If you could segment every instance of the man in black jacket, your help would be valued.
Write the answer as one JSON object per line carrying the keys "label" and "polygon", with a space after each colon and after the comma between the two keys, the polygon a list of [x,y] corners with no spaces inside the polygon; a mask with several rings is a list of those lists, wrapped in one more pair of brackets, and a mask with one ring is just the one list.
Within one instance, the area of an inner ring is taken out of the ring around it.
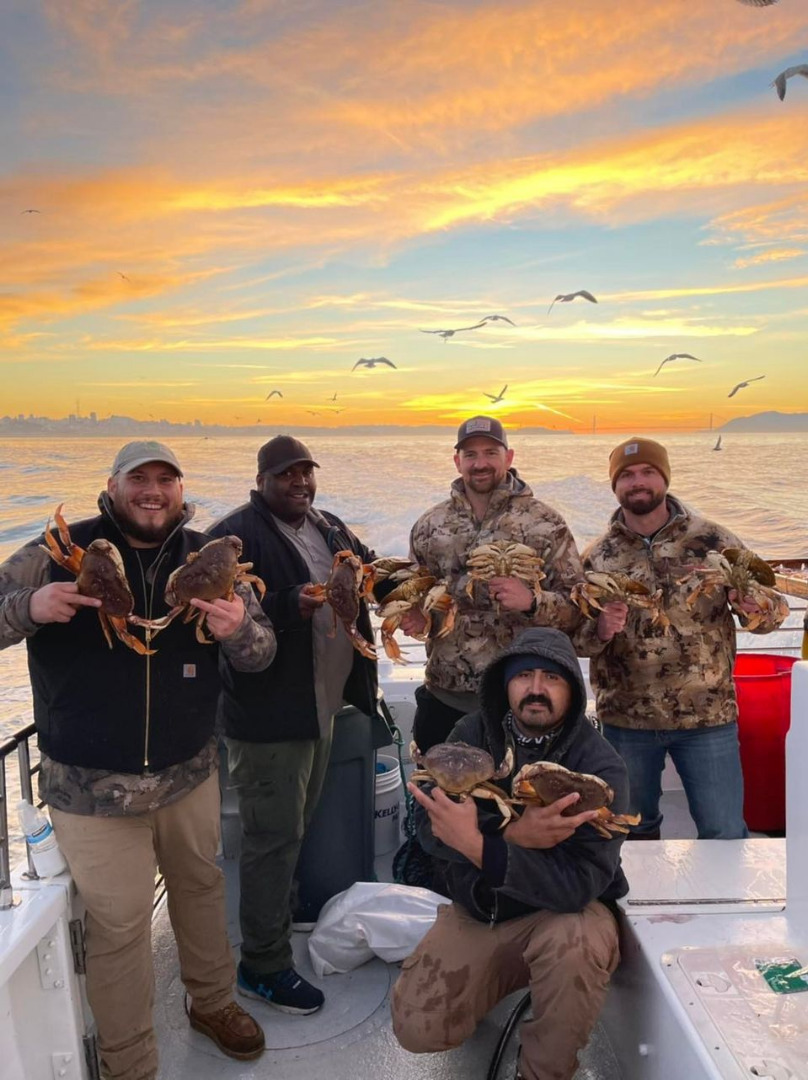
{"label": "man in black jacket", "polygon": [[[293,437],[281,434],[259,448],[256,487],[248,502],[214,525],[212,535],[236,534],[243,542],[243,554],[268,587],[262,604],[278,634],[278,654],[274,665],[258,676],[244,676],[228,664],[223,665],[220,713],[226,735],[231,779],[237,790],[242,828],[240,919],[243,938],[237,984],[239,992],[290,1013],[311,1014],[323,1004],[323,994],[294,971],[291,944],[291,894],[301,843],[321,793],[330,753],[334,715],[346,700],[368,716],[376,715],[376,662],[355,649],[340,625],[332,637],[332,610],[312,587],[327,580],[336,551],[351,550],[365,563],[375,557],[337,517],[312,508],[316,489],[315,462],[306,445]],[[362,602],[357,623],[358,632],[367,643],[373,640],[368,611]]]}
{"label": "man in black jacket", "polygon": [[[190,601],[207,616],[206,626],[219,647],[199,643],[192,627],[176,619],[146,648],[121,618],[119,641],[98,618],[100,601],[79,593],[75,570],[50,559],[41,536],[16,552],[0,568],[0,648],[26,639],[41,760],[40,797],[49,805],[55,833],[86,908],[87,993],[97,1026],[102,1072],[119,1080],[156,1080],[158,1067],[152,1016],[154,989],[150,931],[156,868],[164,874],[185,987],[190,997],[189,1022],[232,1058],[251,1059],[264,1049],[261,1027],[233,1001],[234,964],[226,930],[223,876],[215,861],[219,837],[218,749],[215,725],[219,651],[242,671],[257,671],[271,663],[275,650],[274,632],[248,587],[239,585],[233,600]],[[133,613],[148,620],[167,612],[164,595],[169,574],[210,539],[186,527],[194,511],[183,503],[182,471],[172,450],[152,440],[127,443],[117,454],[96,516],[71,525],[65,552],[76,563],[93,542],[107,553],[114,544],[133,597]]]}
{"label": "man in black jacket", "polygon": [[[460,1045],[499,999],[529,985],[533,1018],[523,1025],[519,1073],[526,1080],[570,1080],[577,1068],[577,1051],[586,1045],[619,958],[617,923],[610,906],[628,891],[620,863],[621,834],[606,839],[588,825],[598,811],[561,816],[579,797],[574,792],[546,807],[530,806],[503,830],[494,802],[455,802],[435,787],[430,794],[411,784],[410,789],[418,802],[419,837],[424,848],[442,862],[446,891],[454,903],[439,909],[437,921],[404,965],[392,997],[393,1027],[401,1045],[414,1052],[434,1052]],[[586,693],[578,662],[567,635],[551,628],[525,630],[484,672],[481,682],[481,709],[457,722],[448,739],[487,749],[497,764],[512,750],[517,768],[538,761],[556,762],[572,770],[598,775],[614,790],[613,811],[625,812],[628,795],[627,774],[621,759],[585,717]]]}

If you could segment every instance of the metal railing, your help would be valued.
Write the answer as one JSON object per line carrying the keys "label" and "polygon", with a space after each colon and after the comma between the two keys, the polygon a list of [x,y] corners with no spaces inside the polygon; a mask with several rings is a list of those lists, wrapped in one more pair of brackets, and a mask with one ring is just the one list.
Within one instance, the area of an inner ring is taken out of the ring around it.
{"label": "metal railing", "polygon": [[[39,770],[38,763],[32,767],[29,740],[35,735],[35,725],[30,723],[0,743],[0,910],[4,910],[14,905],[11,886],[10,845],[8,821],[8,789],[6,763],[13,753],[17,753],[20,793],[22,798],[37,806],[33,796],[33,777]],[[26,845],[28,868],[26,874],[33,879],[37,878],[31,854]]]}

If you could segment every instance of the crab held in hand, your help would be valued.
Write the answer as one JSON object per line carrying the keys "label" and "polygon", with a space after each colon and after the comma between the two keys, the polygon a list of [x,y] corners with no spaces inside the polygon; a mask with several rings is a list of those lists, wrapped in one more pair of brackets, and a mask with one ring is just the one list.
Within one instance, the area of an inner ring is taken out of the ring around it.
{"label": "crab held in hand", "polygon": [[165,602],[172,608],[167,615],[157,620],[149,620],[133,617],[129,620],[156,633],[166,628],[180,614],[185,613],[184,623],[196,619],[195,636],[201,644],[212,644],[203,631],[207,613],[191,606],[191,599],[210,601],[218,599],[232,600],[236,582],[247,582],[253,585],[261,598],[266,593],[265,585],[259,577],[248,573],[253,564],[238,562],[242,549],[241,540],[235,536],[226,536],[208,542],[200,549],[189,554],[184,564],[174,570],[169,576],[165,592]]}
{"label": "crab held in hand", "polygon": [[85,550],[72,542],[67,524],[61,513],[64,504],[60,504],[53,515],[64,552],[50,529],[50,518],[45,530],[46,545],[41,545],[54,561],[76,575],[79,594],[102,601],[96,612],[109,647],[113,648],[112,631],[124,645],[141,655],[152,655],[153,651],[127,630],[127,620],[134,608],[134,598],[127,580],[120,552],[110,541],[101,538],[93,540]]}
{"label": "crab held in hand", "polygon": [[514,764],[512,750],[508,749],[501,765],[497,769],[490,754],[480,748],[459,741],[442,743],[432,746],[423,756],[413,741],[410,746],[410,756],[419,768],[410,777],[410,783],[432,782],[448,794],[456,796],[459,801],[463,801],[470,796],[491,799],[496,803],[503,817],[502,828],[511,820],[513,813],[507,803],[505,793],[490,781],[504,778],[510,774]]}
{"label": "crab held in hand", "polygon": [[422,641],[430,636],[433,623],[433,612],[440,615],[440,626],[434,636],[441,639],[453,629],[456,613],[456,604],[449,593],[445,582],[437,582],[425,567],[419,567],[416,572],[409,576],[387,595],[376,610],[382,620],[381,631],[382,644],[388,657],[396,663],[406,663],[402,656],[401,651],[393,635],[400,624],[403,616],[410,611],[419,611],[427,618],[423,632],[411,635]]}
{"label": "crab held in hand", "polygon": [[596,775],[573,772],[556,763],[545,761],[523,766],[514,778],[512,786],[512,799],[517,803],[546,806],[574,792],[580,794],[580,799],[562,811],[562,816],[570,817],[591,810],[598,810],[598,817],[589,822],[603,837],[610,838],[613,832],[628,833],[628,826],[640,824],[640,815],[614,814],[608,809],[614,797],[613,789]]}
{"label": "crab held in hand", "polygon": [[[776,580],[774,571],[768,563],[747,549],[728,548],[721,551],[708,551],[705,557],[704,565],[693,568],[691,574],[679,580],[679,584],[696,583],[687,600],[687,604],[691,609],[701,595],[722,588],[734,589],[736,596],[729,601],[731,609],[743,618],[745,629],[754,630],[774,614],[782,621],[788,613],[788,604],[782,595],[773,587]],[[751,613],[745,610],[743,601],[750,601],[760,610]]]}
{"label": "crab held in hand", "polygon": [[539,584],[546,576],[542,571],[544,561],[532,547],[521,543],[503,540],[498,540],[477,547],[468,554],[465,565],[469,571],[469,579],[465,589],[467,596],[472,597],[475,582],[485,582],[497,577],[514,577],[523,581],[535,591],[539,592]]}
{"label": "crab held in hand", "polygon": [[311,585],[308,590],[313,597],[323,597],[333,610],[333,626],[330,637],[335,635],[337,620],[341,622],[355,649],[364,657],[376,660],[375,646],[366,640],[359,632],[356,625],[360,610],[360,603],[365,591],[366,569],[359,557],[348,549],[335,553],[330,574],[327,583]]}
{"label": "crab held in hand", "polygon": [[584,616],[590,619],[597,619],[597,612],[603,610],[604,605],[617,602],[647,610],[651,613],[651,625],[662,627],[666,632],[671,623],[661,607],[662,590],[651,593],[647,586],[625,574],[587,571],[584,576],[584,580],[576,583],[571,590],[570,599],[581,611]]}

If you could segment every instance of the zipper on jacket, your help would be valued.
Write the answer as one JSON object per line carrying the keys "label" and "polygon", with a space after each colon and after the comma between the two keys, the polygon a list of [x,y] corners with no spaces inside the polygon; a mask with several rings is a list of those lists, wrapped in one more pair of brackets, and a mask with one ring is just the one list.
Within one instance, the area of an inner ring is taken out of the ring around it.
{"label": "zipper on jacket", "polygon": [[[145,655],[144,660],[146,665],[145,692],[145,724],[143,758],[143,768],[148,770],[149,764],[148,752],[150,729],[150,688],[151,678],[150,655]],[[153,586],[148,586],[140,557],[135,548],[135,554],[141,578],[141,585],[146,604],[146,619],[152,619]],[[150,629],[145,630],[145,640],[147,648],[150,644],[152,633]]]}
{"label": "zipper on jacket", "polygon": [[498,895],[495,890],[493,893],[493,906],[489,918],[489,929],[493,929],[496,923],[496,919],[498,907]]}

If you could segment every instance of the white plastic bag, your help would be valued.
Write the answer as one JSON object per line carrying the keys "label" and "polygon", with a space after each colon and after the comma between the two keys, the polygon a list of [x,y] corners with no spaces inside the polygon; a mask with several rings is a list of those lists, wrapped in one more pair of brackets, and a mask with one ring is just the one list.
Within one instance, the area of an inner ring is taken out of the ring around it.
{"label": "white plastic bag", "polygon": [[433,924],[439,905],[450,903],[447,899],[427,889],[389,883],[359,882],[330,899],[324,906],[308,942],[311,963],[317,976],[350,971],[376,956],[388,962],[399,961],[410,954]]}

